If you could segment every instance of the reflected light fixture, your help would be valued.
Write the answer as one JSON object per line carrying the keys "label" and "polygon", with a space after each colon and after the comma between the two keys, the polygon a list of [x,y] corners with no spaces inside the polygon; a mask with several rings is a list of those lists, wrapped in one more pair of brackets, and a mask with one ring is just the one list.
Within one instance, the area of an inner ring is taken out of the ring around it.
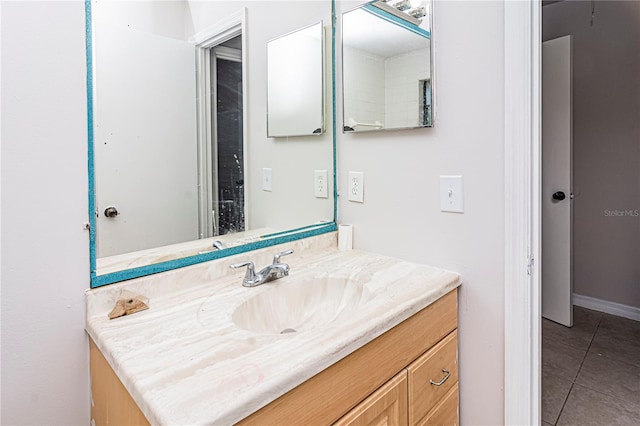
{"label": "reflected light fixture", "polygon": [[422,5],[423,1],[421,0],[382,0],[382,2],[398,11],[417,19],[420,20],[427,15],[427,11],[426,7]]}
{"label": "reflected light fixture", "polygon": [[427,15],[426,8],[421,6],[412,9],[406,12],[408,13],[415,18],[420,19],[420,20],[423,18]]}

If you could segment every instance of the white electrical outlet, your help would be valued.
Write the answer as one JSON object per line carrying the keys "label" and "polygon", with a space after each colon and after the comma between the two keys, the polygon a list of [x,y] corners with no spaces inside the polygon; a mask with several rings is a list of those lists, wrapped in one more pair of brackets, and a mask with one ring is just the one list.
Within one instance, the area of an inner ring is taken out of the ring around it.
{"label": "white electrical outlet", "polygon": [[463,213],[464,209],[463,196],[464,196],[463,187],[463,176],[440,176],[440,203],[441,211],[450,212]]}
{"label": "white electrical outlet", "polygon": [[328,174],[327,170],[314,170],[314,193],[316,198],[328,198]]}
{"label": "white electrical outlet", "polygon": [[272,191],[272,169],[270,168],[263,168],[262,173],[262,187],[263,191]]}
{"label": "white electrical outlet", "polygon": [[364,201],[364,174],[361,172],[349,172],[348,176],[349,182],[348,186],[349,190],[348,200],[351,201],[363,203]]}

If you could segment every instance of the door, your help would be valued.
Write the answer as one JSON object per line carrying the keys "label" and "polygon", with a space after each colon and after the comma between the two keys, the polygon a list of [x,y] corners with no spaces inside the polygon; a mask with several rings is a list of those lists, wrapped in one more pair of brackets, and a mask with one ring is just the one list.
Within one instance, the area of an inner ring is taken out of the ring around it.
{"label": "door", "polygon": [[573,282],[572,269],[572,98],[572,36],[566,36],[542,43],[542,52],[542,246],[542,317],[569,327],[573,326],[572,303]]}
{"label": "door", "polygon": [[[98,258],[197,239],[198,225],[196,117],[195,50],[193,45],[183,41],[122,27],[118,27],[100,23],[95,29],[96,62],[100,64],[95,69],[95,175],[97,191]],[[114,207],[109,216],[106,211],[108,207]]]}

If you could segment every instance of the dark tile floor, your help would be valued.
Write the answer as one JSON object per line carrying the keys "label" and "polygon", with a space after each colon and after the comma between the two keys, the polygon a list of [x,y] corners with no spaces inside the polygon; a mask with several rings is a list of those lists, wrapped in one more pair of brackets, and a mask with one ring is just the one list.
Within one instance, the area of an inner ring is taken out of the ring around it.
{"label": "dark tile floor", "polygon": [[574,327],[568,328],[548,320],[542,319],[542,413],[543,425],[629,425],[640,426],[640,322],[610,315],[574,306]]}

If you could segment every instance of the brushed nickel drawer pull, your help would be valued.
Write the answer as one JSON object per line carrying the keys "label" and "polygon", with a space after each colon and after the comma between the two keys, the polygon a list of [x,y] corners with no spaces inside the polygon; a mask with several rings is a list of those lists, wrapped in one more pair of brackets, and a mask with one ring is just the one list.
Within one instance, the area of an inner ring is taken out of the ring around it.
{"label": "brushed nickel drawer pull", "polygon": [[442,372],[446,374],[445,375],[439,382],[434,382],[431,378],[429,382],[431,385],[440,386],[445,382],[447,381],[451,374],[448,370],[444,369],[442,369]]}

